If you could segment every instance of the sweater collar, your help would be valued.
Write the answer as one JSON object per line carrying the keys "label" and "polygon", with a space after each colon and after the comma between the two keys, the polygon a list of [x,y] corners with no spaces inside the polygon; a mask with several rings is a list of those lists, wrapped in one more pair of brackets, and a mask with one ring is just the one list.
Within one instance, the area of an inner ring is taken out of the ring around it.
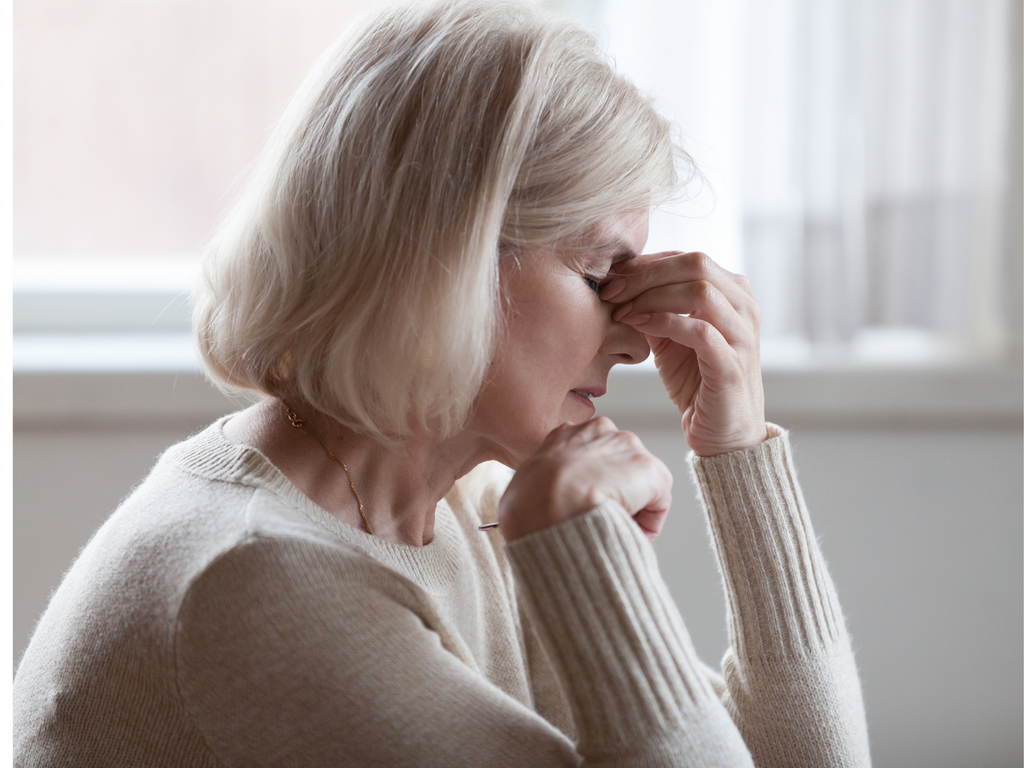
{"label": "sweater collar", "polygon": [[173,462],[190,473],[210,480],[235,483],[267,492],[321,530],[409,578],[432,594],[439,595],[446,593],[454,583],[465,557],[463,535],[452,508],[446,499],[440,500],[435,511],[434,539],[426,546],[414,546],[384,541],[339,520],[307,497],[264,455],[254,448],[233,443],[224,435],[223,426],[232,416],[228,415],[216,421],[200,433],[168,450],[161,461]]}

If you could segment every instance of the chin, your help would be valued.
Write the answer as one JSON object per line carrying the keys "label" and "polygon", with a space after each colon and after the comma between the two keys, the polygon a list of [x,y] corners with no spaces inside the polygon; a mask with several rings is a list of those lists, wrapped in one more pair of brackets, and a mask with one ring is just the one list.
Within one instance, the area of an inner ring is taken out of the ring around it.
{"label": "chin", "polygon": [[571,414],[567,414],[561,423],[566,423],[575,425],[582,424],[593,418],[593,414],[589,413],[582,413],[576,412]]}
{"label": "chin", "polygon": [[592,403],[582,403],[571,400],[563,409],[562,414],[562,418],[559,423],[582,424],[592,419],[596,414],[596,409]]}
{"label": "chin", "polygon": [[489,458],[515,470],[537,451],[552,429],[558,426],[557,422],[549,428],[539,425],[535,430],[523,431],[510,440],[508,434],[502,439],[492,439],[492,454]]}
{"label": "chin", "polygon": [[[545,418],[519,421],[510,432],[503,430],[504,436],[491,435],[492,446],[500,446],[493,459],[515,470],[527,459],[535,453],[553,430],[564,424],[582,424],[593,417],[582,404],[570,402],[562,405],[560,409],[551,416]],[[506,421],[505,426],[512,426]]]}

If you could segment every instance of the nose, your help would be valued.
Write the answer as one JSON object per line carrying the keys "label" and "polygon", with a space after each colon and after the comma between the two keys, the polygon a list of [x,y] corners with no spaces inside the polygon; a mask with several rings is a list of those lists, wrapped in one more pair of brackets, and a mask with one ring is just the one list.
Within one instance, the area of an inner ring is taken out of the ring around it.
{"label": "nose", "polygon": [[639,331],[624,323],[612,321],[609,317],[609,327],[603,344],[600,350],[602,354],[610,355],[616,358],[614,362],[628,365],[637,364],[646,360],[651,350],[644,335]]}

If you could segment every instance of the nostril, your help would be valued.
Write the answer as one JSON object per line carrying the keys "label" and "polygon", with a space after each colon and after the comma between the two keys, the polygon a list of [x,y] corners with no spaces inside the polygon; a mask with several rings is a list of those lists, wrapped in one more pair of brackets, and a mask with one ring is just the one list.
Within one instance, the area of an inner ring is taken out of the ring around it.
{"label": "nostril", "polygon": [[647,359],[650,352],[650,348],[643,333],[627,324],[613,322],[608,326],[605,341],[600,353],[612,356],[617,363],[629,365],[640,363]]}
{"label": "nostril", "polygon": [[623,355],[627,359],[625,364],[638,364],[644,362],[649,356],[651,349],[644,335],[636,330],[632,332],[636,335],[632,340],[632,348]]}

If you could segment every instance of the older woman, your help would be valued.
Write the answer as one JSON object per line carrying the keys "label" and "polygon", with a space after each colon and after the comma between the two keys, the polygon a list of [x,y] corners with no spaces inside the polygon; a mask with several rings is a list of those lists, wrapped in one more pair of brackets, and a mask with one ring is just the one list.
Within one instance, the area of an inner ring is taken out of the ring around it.
{"label": "older woman", "polygon": [[[290,107],[239,203],[210,246],[194,319],[207,371],[224,386],[260,393],[262,400],[171,449],[82,552],[41,620],[15,681],[15,754],[18,765],[161,766],[509,765],[861,766],[870,762],[859,685],[844,621],[800,496],[784,432],[764,422],[758,351],[758,310],[745,281],[698,253],[644,254],[648,207],[675,189],[676,150],[664,119],[596,53],[593,39],[567,22],[518,4],[446,2],[378,11],[328,52]],[[670,505],[672,477],[635,437],[593,414],[613,364],[641,362],[652,350],[668,395],[678,406],[726,585],[731,641],[722,676],[701,665],[657,568],[651,546]]]}

